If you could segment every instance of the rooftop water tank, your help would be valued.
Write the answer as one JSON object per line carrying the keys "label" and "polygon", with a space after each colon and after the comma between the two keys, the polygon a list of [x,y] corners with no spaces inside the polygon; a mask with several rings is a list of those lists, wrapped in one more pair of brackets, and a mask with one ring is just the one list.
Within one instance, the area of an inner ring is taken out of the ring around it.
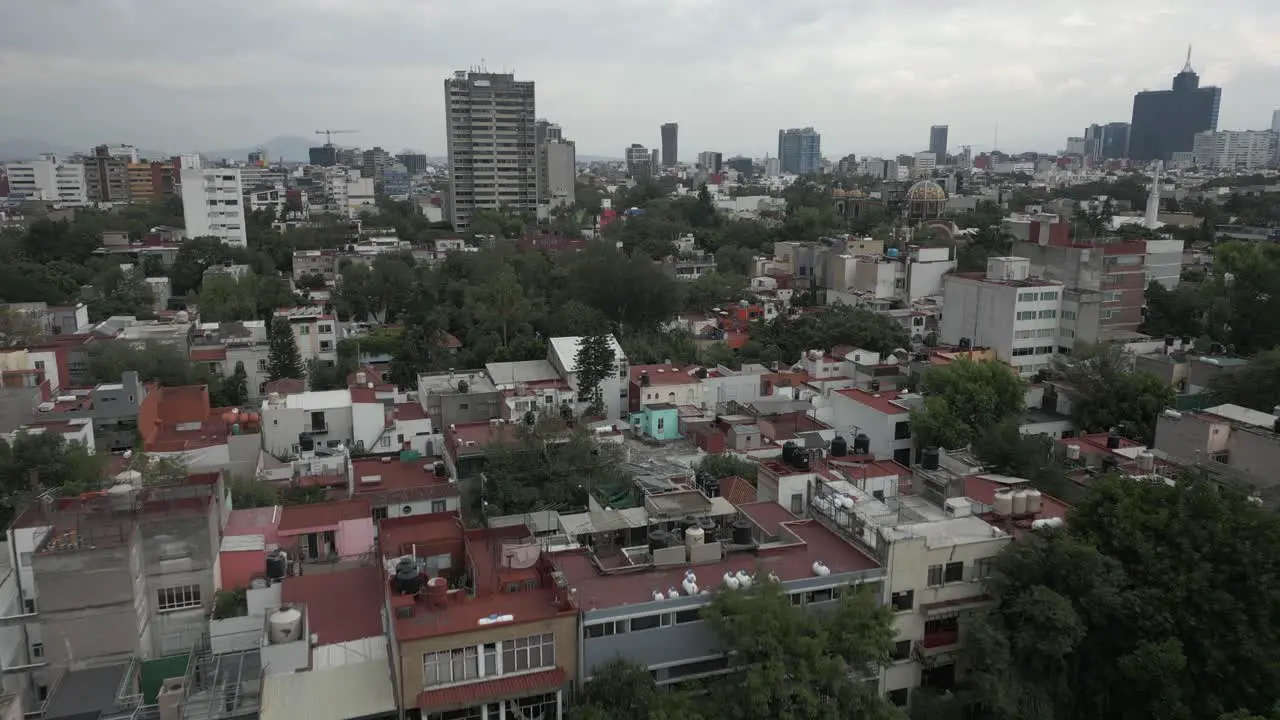
{"label": "rooftop water tank", "polygon": [[700,527],[695,526],[685,530],[685,543],[689,548],[702,545],[705,540],[705,531]]}
{"label": "rooftop water tank", "polygon": [[751,545],[753,536],[752,524],[748,521],[744,519],[739,519],[733,523],[732,530],[732,540],[733,544],[742,546]]}
{"label": "rooftop water tank", "polygon": [[848,440],[838,435],[831,441],[830,452],[831,457],[842,457],[847,456],[849,448]]}
{"label": "rooftop water tank", "polygon": [[1027,514],[1037,514],[1041,512],[1042,506],[1042,494],[1039,490],[1033,489],[1025,490],[1026,500],[1026,510]]}
{"label": "rooftop water tank", "polygon": [[853,448],[854,455],[865,455],[869,454],[870,446],[870,437],[864,433],[859,433],[854,437]]}
{"label": "rooftop water tank", "polygon": [[1011,490],[1007,489],[1001,489],[995,493],[993,501],[993,509],[996,515],[1006,517],[1013,513],[1013,494]]}
{"label": "rooftop water tank", "polygon": [[648,535],[648,545],[651,552],[669,547],[671,540],[670,533],[665,530],[659,529],[651,531]]}
{"label": "rooftop water tank", "polygon": [[1079,445],[1074,443],[1066,445],[1066,458],[1069,460],[1079,460],[1081,455],[1081,449]]}
{"label": "rooftop water tank", "polygon": [[922,457],[922,464],[925,470],[935,470],[939,469],[940,459],[940,450],[936,447],[928,447],[924,449]]}
{"label": "rooftop water tank", "polygon": [[285,577],[287,573],[287,555],[284,551],[276,549],[269,552],[266,556],[266,576],[268,580],[274,583],[281,582]]}
{"label": "rooftop water tank", "polygon": [[268,635],[270,644],[279,644],[292,642],[300,639],[302,635],[302,612],[290,606],[282,606],[268,617]]}
{"label": "rooftop water tank", "polygon": [[416,560],[411,557],[405,557],[398,562],[395,569],[395,583],[396,589],[400,594],[407,595],[415,594],[422,588],[422,576]]}
{"label": "rooftop water tank", "polygon": [[1027,496],[1025,491],[1016,491],[1012,497],[1012,515],[1025,515],[1027,512]]}

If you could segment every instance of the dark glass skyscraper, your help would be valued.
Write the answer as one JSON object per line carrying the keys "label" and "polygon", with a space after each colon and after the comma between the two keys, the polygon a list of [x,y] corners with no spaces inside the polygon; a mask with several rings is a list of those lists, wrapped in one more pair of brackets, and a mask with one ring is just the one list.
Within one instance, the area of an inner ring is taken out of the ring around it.
{"label": "dark glass skyscraper", "polygon": [[1105,125],[1103,129],[1101,155],[1102,159],[1119,159],[1127,157],[1131,124],[1123,122],[1113,122]]}
{"label": "dark glass skyscraper", "polygon": [[678,123],[666,123],[661,126],[661,162],[663,167],[675,167],[678,163]]}
{"label": "dark glass skyscraper", "polygon": [[779,130],[779,146],[778,151],[780,172],[800,175],[815,174],[821,169],[822,159],[820,146],[821,136],[813,127],[808,127],[801,129]]}
{"label": "dark glass skyscraper", "polygon": [[949,125],[933,125],[930,129],[930,137],[928,151],[934,154],[936,164],[941,165],[946,164],[948,141]]}
{"label": "dark glass skyscraper", "polygon": [[1199,87],[1199,76],[1191,69],[1189,49],[1187,60],[1181,72],[1174,76],[1171,90],[1139,92],[1135,95],[1128,144],[1128,158],[1145,163],[1156,160],[1168,161],[1175,152],[1192,152],[1195,133],[1216,130],[1221,99],[1221,89],[1217,87]]}

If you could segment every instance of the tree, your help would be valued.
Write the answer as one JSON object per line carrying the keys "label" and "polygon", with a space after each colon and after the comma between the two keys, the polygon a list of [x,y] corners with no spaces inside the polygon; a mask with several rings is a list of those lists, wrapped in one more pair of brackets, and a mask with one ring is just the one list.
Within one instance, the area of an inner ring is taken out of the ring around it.
{"label": "tree", "polygon": [[705,716],[701,714],[693,696],[679,692],[659,692],[652,675],[646,668],[619,660],[611,663],[595,671],[590,681],[584,687],[569,715],[570,720],[677,720],[681,718],[688,720],[702,720]]}
{"label": "tree", "polygon": [[196,303],[199,310],[201,321],[220,323],[255,319],[259,313],[252,281],[250,276],[240,280],[228,273],[217,273],[204,281],[196,297]]}
{"label": "tree", "polygon": [[[910,345],[910,338],[905,329],[892,318],[864,308],[853,308],[845,306],[831,306],[793,319],[781,316],[752,328],[751,336],[761,350],[773,346],[777,347],[783,360],[789,363],[798,361],[803,352],[813,349],[827,350],[837,345],[850,345],[885,354]],[[741,357],[745,361],[756,361],[759,356],[744,350]]]}
{"label": "tree", "polygon": [[237,361],[232,375],[224,380],[223,385],[224,400],[226,406],[240,406],[245,404],[248,398],[247,375],[243,362]]}
{"label": "tree", "polygon": [[1130,353],[1117,344],[1079,347],[1071,358],[1058,363],[1057,373],[1069,388],[1073,416],[1082,432],[1099,432],[1117,428],[1122,429],[1126,435],[1149,445],[1154,439],[1156,419],[1161,411],[1173,405],[1175,390],[1151,374],[1132,371],[1133,359]]}
{"label": "tree", "polygon": [[1197,338],[1204,334],[1205,329],[1206,295],[1198,283],[1181,282],[1174,290],[1167,289],[1157,281],[1153,280],[1149,284],[1145,292],[1146,308],[1142,326],[1142,332],[1155,337],[1175,336]]}
{"label": "tree", "polygon": [[1215,404],[1230,403],[1269,413],[1280,404],[1280,348],[1263,352],[1253,357],[1245,367],[1218,373],[1210,382],[1210,390]]}
{"label": "tree", "polygon": [[974,616],[965,626],[964,657],[972,699],[994,720],[1039,717],[1067,720],[1125,720],[1129,718],[1215,718],[1240,711],[1262,715],[1272,713],[1280,680],[1280,665],[1256,659],[1271,656],[1280,626],[1280,519],[1240,495],[1188,474],[1173,485],[1113,477],[1096,478],[1062,530],[1034,533],[1012,544],[998,556],[986,590],[998,603],[990,613]]}
{"label": "tree", "polygon": [[587,415],[602,415],[605,409],[602,388],[602,383],[614,373],[617,358],[613,346],[613,338],[608,335],[599,334],[582,337],[575,357],[579,398],[589,400]]}
{"label": "tree", "polygon": [[0,307],[0,347],[25,347],[36,342],[43,334],[42,329],[32,315],[9,307]]}
{"label": "tree", "polygon": [[293,332],[291,324],[287,318],[273,318],[269,329],[268,368],[267,372],[269,381],[284,379],[305,379],[306,375],[305,368]]}
{"label": "tree", "polygon": [[117,383],[125,371],[137,371],[141,382],[157,382],[161,385],[173,387],[207,382],[208,373],[190,362],[185,354],[167,343],[149,342],[137,344],[116,340],[90,344],[87,373],[89,381],[95,383]]}
{"label": "tree", "polygon": [[67,441],[62,435],[53,433],[29,433],[20,431],[9,441],[0,440],[0,496],[7,501],[0,505],[0,510],[11,513],[18,498],[36,494],[32,488],[57,489],[68,495],[96,489],[102,484],[106,457],[91,453],[80,443]]}
{"label": "tree", "polygon": [[1034,487],[1069,502],[1073,502],[1077,493],[1076,486],[1067,479],[1063,468],[1053,457],[1054,442],[1052,438],[1042,434],[1028,435],[1021,432],[1017,418],[1012,418],[980,428],[972,446],[974,454],[981,460],[988,471],[1030,480]]}
{"label": "tree", "polygon": [[137,268],[125,271],[118,266],[113,266],[94,279],[94,296],[88,305],[92,316],[98,320],[119,315],[146,318],[152,317],[154,312],[154,296],[141,269]]}
{"label": "tree", "polygon": [[696,470],[709,473],[718,480],[731,476],[737,476],[755,482],[759,466],[758,463],[743,459],[735,455],[724,454],[714,455],[709,454],[703,457],[696,467]]}
{"label": "tree", "polygon": [[516,437],[487,449],[485,462],[484,513],[496,515],[522,513],[541,508],[554,507],[566,512],[587,508],[587,494],[594,491],[597,497],[623,496],[630,492],[628,476],[618,468],[624,455],[618,446],[598,443],[585,429],[567,430],[557,418],[542,418],[533,426],[520,425]]}
{"label": "tree", "polygon": [[923,407],[912,411],[912,430],[919,446],[931,445],[949,448],[966,447],[974,441],[981,429],[1021,415],[1025,408],[1025,383],[1003,363],[975,361],[961,358],[947,365],[928,369],[923,376],[920,389],[925,398]]}

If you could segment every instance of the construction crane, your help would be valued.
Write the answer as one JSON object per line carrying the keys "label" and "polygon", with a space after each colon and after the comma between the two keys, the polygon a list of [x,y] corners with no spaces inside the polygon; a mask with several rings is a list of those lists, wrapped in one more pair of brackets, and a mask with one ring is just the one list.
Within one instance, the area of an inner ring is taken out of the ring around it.
{"label": "construction crane", "polygon": [[314,134],[322,134],[326,136],[326,146],[332,146],[332,140],[331,136],[334,134],[341,134],[356,133],[360,131],[356,130],[339,130],[325,129],[323,130],[316,130]]}

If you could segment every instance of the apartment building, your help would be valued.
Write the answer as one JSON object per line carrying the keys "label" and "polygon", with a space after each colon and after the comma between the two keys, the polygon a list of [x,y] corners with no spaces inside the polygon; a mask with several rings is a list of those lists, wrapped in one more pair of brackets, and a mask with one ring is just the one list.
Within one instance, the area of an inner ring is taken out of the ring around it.
{"label": "apartment building", "polygon": [[292,278],[295,283],[307,276],[319,275],[324,278],[326,282],[336,282],[339,272],[338,263],[340,254],[337,250],[327,249],[320,250],[298,250],[293,252]]}
{"label": "apartment building", "polygon": [[1029,275],[1061,283],[1063,288],[1061,348],[1067,353],[1078,342],[1093,343],[1134,338],[1141,323],[1147,280],[1147,243],[1140,241],[1110,241],[1106,239],[1061,241],[1055,238],[1042,238],[1037,242],[1014,242],[1013,254],[1030,260]]}
{"label": "apartment building", "polygon": [[[629,376],[629,365],[624,351],[615,338],[610,334],[609,342],[614,354],[614,365],[616,372],[612,373],[601,384],[600,390],[605,408],[605,419],[614,420],[623,418],[623,409],[627,396],[627,380]],[[578,414],[590,403],[590,399],[578,382],[578,366],[577,355],[583,342],[583,337],[559,337],[549,339],[548,360],[555,367],[562,377],[579,395],[579,403]]]}
{"label": "apartment building", "polygon": [[560,139],[541,143],[538,147],[538,205],[553,209],[573,205],[575,198],[575,185],[577,173],[576,160],[576,147],[574,142]]}
{"label": "apartment building", "polygon": [[390,615],[388,628],[400,707],[428,720],[527,717],[561,720],[566,714],[570,690],[579,664],[578,610],[564,574],[558,572],[532,531],[523,525],[464,531],[461,518],[452,512],[385,520],[379,523],[378,548],[382,561],[395,572],[384,588]]}
{"label": "apartment building", "polygon": [[1253,131],[1208,131],[1195,134],[1192,149],[1195,165],[1199,170],[1218,171],[1252,171],[1274,166],[1280,144],[1280,133],[1274,130]]}
{"label": "apartment building", "polygon": [[317,449],[351,448],[368,453],[392,453],[407,448],[421,454],[431,454],[432,420],[414,403],[397,403],[395,398],[382,398],[375,389],[364,386],[337,390],[300,392],[284,395],[272,392],[262,404],[262,450],[278,458],[292,458]]}
{"label": "apartment building", "polygon": [[469,228],[472,215],[478,210],[508,208],[515,213],[537,211],[538,185],[535,139],[535,91],[533,81],[517,81],[513,74],[459,71],[444,82],[448,152],[450,175],[449,206],[454,229],[459,232]]}
{"label": "apartment building", "polygon": [[1030,261],[1025,258],[1000,257],[989,259],[986,273],[955,273],[944,278],[944,311],[939,330],[941,343],[962,347],[984,347],[992,349],[998,359],[1010,365],[1024,378],[1048,367],[1060,344],[1071,345],[1072,325],[1063,317],[1066,301],[1063,283],[1030,276]]}
{"label": "apartment building", "polygon": [[138,162],[137,149],[130,146],[118,146],[98,145],[88,156],[80,156],[85,169],[86,192],[89,203],[122,203],[129,202],[129,166]]}
{"label": "apartment building", "polygon": [[503,416],[504,395],[483,370],[474,369],[437,373],[427,373],[419,376],[417,386],[419,397],[426,412],[441,428],[464,424],[489,421]]}
{"label": "apartment building", "polygon": [[1158,417],[1154,447],[1156,453],[1184,464],[1198,464],[1230,479],[1259,495],[1270,505],[1280,501],[1280,483],[1276,479],[1275,469],[1280,461],[1280,406],[1270,414],[1230,404],[1226,404],[1195,411],[1166,410]]}
{"label": "apartment building", "polygon": [[273,317],[288,319],[301,357],[304,362],[316,361],[324,365],[331,366],[335,364],[337,359],[338,323],[335,315],[325,313],[324,308],[306,307],[277,309]]}
{"label": "apartment building", "polygon": [[923,400],[921,396],[896,390],[872,391],[856,388],[845,388],[829,394],[830,417],[827,421],[844,437],[858,440],[853,444],[866,448],[866,453],[878,460],[892,460],[903,466],[911,466],[913,444],[909,413]]}
{"label": "apartment building", "polygon": [[57,203],[62,206],[82,206],[89,202],[85,165],[77,163],[61,163],[54,155],[45,155],[39,160],[24,162],[12,162],[3,164],[8,181],[8,197]]}
{"label": "apartment building", "polygon": [[628,176],[638,181],[638,180],[652,176],[656,168],[652,163],[651,154],[643,145],[636,143],[625,149],[624,156]]}
{"label": "apartment building", "polygon": [[179,169],[174,161],[167,162],[154,162],[132,163],[127,167],[130,203],[152,203],[159,202],[175,196],[179,183]]}
{"label": "apartment building", "polygon": [[183,167],[180,175],[181,191],[185,225],[188,237],[217,237],[222,243],[235,247],[246,247],[247,235],[240,170],[231,168],[210,168],[206,169]]}
{"label": "apartment building", "polygon": [[689,406],[701,409],[706,407],[705,389],[702,382],[710,373],[704,368],[692,365],[683,367],[669,364],[634,365],[629,368],[628,395],[628,410],[635,413],[646,407],[662,404],[678,406]]}

